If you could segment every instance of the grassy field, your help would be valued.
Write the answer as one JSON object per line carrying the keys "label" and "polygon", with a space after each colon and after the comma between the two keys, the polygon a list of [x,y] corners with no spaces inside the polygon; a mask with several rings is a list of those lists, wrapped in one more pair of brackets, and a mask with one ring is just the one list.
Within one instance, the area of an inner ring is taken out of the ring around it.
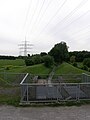
{"label": "grassy field", "polygon": [[0,60],[0,67],[13,66],[21,66],[25,65],[25,63],[23,59],[18,59],[14,60]]}
{"label": "grassy field", "polygon": [[24,76],[24,74],[28,73],[36,75],[48,75],[51,71],[52,69],[51,68],[47,68],[42,64],[37,64],[39,65],[27,66],[15,66],[9,67],[9,70],[2,70],[2,72],[0,74],[0,85],[6,85],[7,84],[8,86],[8,82],[9,83],[13,84],[11,83],[17,83],[18,85],[23,78]]}
{"label": "grassy field", "polygon": [[84,70],[78,69],[80,68],[75,67],[68,63],[64,62],[64,63],[58,66],[55,72],[55,76],[54,74],[52,81],[54,82],[58,82],[61,81],[59,82],[73,83],[78,83],[82,82],[82,73],[85,73],[90,74],[90,73]]}
{"label": "grassy field", "polygon": [[[25,66],[25,65],[22,60],[20,60],[22,61],[18,60],[13,61],[11,65],[11,61],[8,61],[7,59],[7,63],[5,59],[4,64],[1,59],[0,64],[2,68],[3,66],[3,70],[1,67],[0,80],[0,104],[4,104],[17,105],[15,106],[19,105],[20,99],[20,93],[21,95],[20,90],[19,83],[20,83],[22,79],[21,80],[22,76],[22,73],[40,74],[48,74],[50,73],[52,69],[51,68],[47,68],[42,64],[35,65],[31,66]],[[17,85],[13,86],[13,82],[14,84],[18,84],[17,86],[15,86]],[[4,69],[7,67],[9,67],[9,69]],[[20,63],[18,62],[20,61]]]}
{"label": "grassy field", "polygon": [[43,64],[37,64],[39,65],[35,65],[24,68],[26,69],[22,71],[25,72],[33,74],[49,74],[50,73],[52,69],[50,68],[45,67]]}
{"label": "grassy field", "polygon": [[[18,105],[20,101],[20,87],[18,86],[9,85],[12,83],[17,83],[19,84],[20,82],[20,78],[19,80],[20,76],[22,79],[22,73],[29,73],[37,75],[41,74],[45,74],[49,75],[49,74],[52,70],[51,68],[47,68],[42,64],[35,65],[31,66],[25,66],[24,60],[23,60],[17,59],[19,60],[0,60],[0,65],[1,69],[0,74],[0,103],[3,104]],[[77,68],[73,66],[68,63],[66,63],[64,62],[63,64],[59,65],[55,71],[55,75],[59,74],[60,75],[64,74],[68,75],[74,74],[77,75],[75,74],[89,73],[85,71]],[[69,77],[71,76],[68,77],[70,81],[68,82],[75,82],[77,81],[73,81],[72,76],[70,79]],[[9,69],[6,69],[7,68]],[[18,74],[19,73],[21,74]]]}
{"label": "grassy field", "polygon": [[77,68],[68,63],[66,63],[64,62],[63,64],[59,65],[57,69],[56,70],[55,74],[76,74],[89,73],[85,71]]}

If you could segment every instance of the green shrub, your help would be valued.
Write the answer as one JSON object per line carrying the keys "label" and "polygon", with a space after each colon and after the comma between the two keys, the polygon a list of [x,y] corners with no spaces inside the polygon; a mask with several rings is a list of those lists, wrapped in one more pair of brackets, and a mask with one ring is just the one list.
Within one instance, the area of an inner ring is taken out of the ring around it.
{"label": "green shrub", "polygon": [[34,63],[32,59],[27,59],[29,58],[25,59],[25,62],[26,66],[34,65]]}
{"label": "green shrub", "polygon": [[88,68],[85,64],[83,67],[83,71],[84,70],[88,71]]}
{"label": "green shrub", "polygon": [[49,56],[51,55],[47,55],[43,57],[44,59],[44,64],[46,67],[50,67],[54,64],[54,60],[53,57]]}
{"label": "green shrub", "polygon": [[90,67],[90,58],[85,58],[83,62],[83,65],[87,65],[85,66]]}
{"label": "green shrub", "polygon": [[77,63],[75,61],[73,64],[74,67],[77,67]]}

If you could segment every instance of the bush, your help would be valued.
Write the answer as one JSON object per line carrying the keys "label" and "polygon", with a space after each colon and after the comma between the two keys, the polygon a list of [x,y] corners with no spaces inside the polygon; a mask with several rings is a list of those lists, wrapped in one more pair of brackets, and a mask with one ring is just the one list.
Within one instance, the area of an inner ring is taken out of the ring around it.
{"label": "bush", "polygon": [[70,62],[73,63],[75,63],[75,56],[71,56],[70,58]]}
{"label": "bush", "polygon": [[90,58],[85,58],[83,62],[83,65],[87,65],[85,66],[90,67]]}
{"label": "bush", "polygon": [[25,62],[26,66],[34,65],[34,63],[32,59],[27,59],[29,58],[25,59]]}
{"label": "bush", "polygon": [[85,64],[83,67],[83,71],[84,70],[88,71],[88,68]]}
{"label": "bush", "polygon": [[89,73],[90,72],[90,68],[88,68]]}
{"label": "bush", "polygon": [[75,61],[73,64],[74,67],[77,67],[77,63]]}
{"label": "bush", "polygon": [[43,57],[44,61],[44,65],[47,67],[51,67],[54,63],[53,57],[49,56],[51,55],[47,55]]}
{"label": "bush", "polygon": [[39,55],[33,55],[35,56],[27,57],[25,58],[25,62],[26,66],[28,66],[38,64],[42,63],[43,61],[42,57]]}

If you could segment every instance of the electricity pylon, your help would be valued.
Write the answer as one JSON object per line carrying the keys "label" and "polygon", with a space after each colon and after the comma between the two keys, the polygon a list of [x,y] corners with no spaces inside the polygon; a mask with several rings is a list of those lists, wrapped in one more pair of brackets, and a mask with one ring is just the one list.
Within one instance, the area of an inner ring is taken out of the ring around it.
{"label": "electricity pylon", "polygon": [[19,43],[20,49],[20,53],[23,52],[25,57],[26,55],[27,57],[27,53],[31,51],[28,51],[32,48],[30,47],[34,45],[33,44],[29,44],[29,41],[26,40],[26,36],[25,39],[25,41],[21,41],[24,43],[20,44]]}

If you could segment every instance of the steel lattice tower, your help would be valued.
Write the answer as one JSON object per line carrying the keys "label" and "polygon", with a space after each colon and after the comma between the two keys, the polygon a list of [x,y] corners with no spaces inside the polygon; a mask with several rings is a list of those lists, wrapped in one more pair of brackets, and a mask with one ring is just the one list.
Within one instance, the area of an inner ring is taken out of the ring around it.
{"label": "steel lattice tower", "polygon": [[29,41],[26,40],[26,36],[25,39],[25,41],[21,41],[24,43],[20,44],[19,43],[20,49],[20,53],[23,52],[25,57],[26,55],[27,57],[27,53],[30,52],[31,46],[33,46],[33,44],[29,44]]}

